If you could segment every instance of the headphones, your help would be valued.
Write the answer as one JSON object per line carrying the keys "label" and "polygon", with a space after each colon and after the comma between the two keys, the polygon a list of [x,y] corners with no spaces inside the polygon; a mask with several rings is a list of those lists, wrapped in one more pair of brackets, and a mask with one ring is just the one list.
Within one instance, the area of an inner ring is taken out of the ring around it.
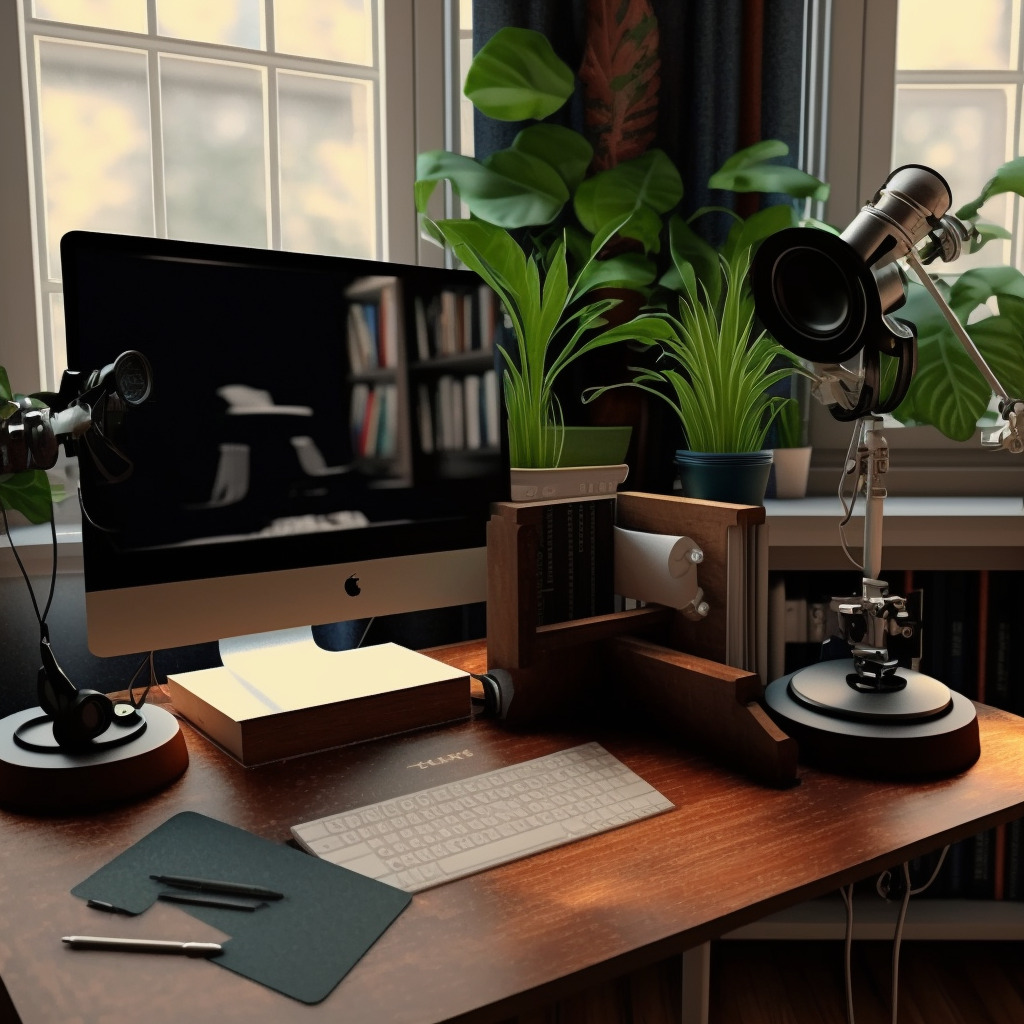
{"label": "headphones", "polygon": [[[52,733],[57,749],[70,752],[93,751],[123,744],[144,731],[146,723],[139,710],[148,692],[148,686],[137,703],[133,700],[115,702],[99,691],[77,688],[59,666],[51,646],[47,624],[43,621],[41,625],[40,646],[41,665],[37,679],[37,697],[44,714],[22,724],[15,732],[14,739],[22,747],[39,752],[52,753],[56,751],[52,744],[35,740],[38,727],[52,720]],[[132,680],[133,684],[144,666],[140,666]],[[110,735],[104,735],[114,726]]]}

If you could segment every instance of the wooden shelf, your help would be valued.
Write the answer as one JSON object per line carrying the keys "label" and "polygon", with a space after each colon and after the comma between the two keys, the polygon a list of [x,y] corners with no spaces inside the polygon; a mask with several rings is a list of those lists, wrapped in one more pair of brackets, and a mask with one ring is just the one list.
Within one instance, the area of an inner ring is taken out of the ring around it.
{"label": "wooden shelf", "polygon": [[352,372],[348,376],[349,383],[361,383],[390,382],[396,379],[397,370],[393,367],[379,367],[356,372]]}
{"label": "wooden shelf", "polygon": [[439,355],[428,360],[419,360],[409,363],[409,372],[430,372],[445,373],[456,371],[486,370],[494,367],[494,351],[478,350],[472,350],[466,352],[444,355]]}
{"label": "wooden shelf", "polygon": [[[987,940],[1024,941],[1024,903],[1012,901],[935,899],[914,896],[909,904],[903,937],[908,940]],[[838,896],[808,901],[726,934],[724,940],[784,940],[799,941],[842,940],[845,935],[846,920],[844,907]],[[865,899],[856,899],[854,907],[854,938],[864,940],[892,940],[899,907],[899,903],[888,903],[870,896]]]}

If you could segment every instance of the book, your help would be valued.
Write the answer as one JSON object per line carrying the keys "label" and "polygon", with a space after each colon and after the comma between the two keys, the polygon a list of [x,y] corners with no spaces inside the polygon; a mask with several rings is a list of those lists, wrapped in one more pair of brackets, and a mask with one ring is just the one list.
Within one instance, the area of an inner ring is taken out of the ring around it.
{"label": "book", "polygon": [[189,721],[245,765],[252,765],[468,718],[470,714],[469,675],[425,655],[390,643],[340,652],[327,652],[313,645],[296,650],[296,644],[233,655],[230,666],[168,675],[168,687],[175,706]]}
{"label": "book", "polygon": [[614,499],[556,500],[542,509],[537,566],[538,624],[542,625],[611,613],[614,609],[614,553],[613,549]]}
{"label": "book", "polygon": [[465,444],[467,449],[475,450],[481,448],[481,377],[474,375],[469,375],[464,378],[463,385],[465,430]]}
{"label": "book", "polygon": [[463,379],[453,378],[451,387],[452,449],[460,450],[466,447],[465,407],[463,393]]}
{"label": "book", "polygon": [[438,428],[438,440],[437,449],[442,451],[454,449],[455,426],[452,406],[453,402],[454,380],[452,376],[445,374],[438,379],[436,394],[436,412]]}
{"label": "book", "polygon": [[429,390],[426,384],[419,384],[417,388],[417,401],[419,424],[420,450],[427,454],[431,454],[435,449],[435,437]]}
{"label": "book", "polygon": [[414,297],[414,316],[417,350],[417,356],[420,361],[428,361],[430,357],[429,335],[427,321],[427,314],[422,297],[418,295]]}
{"label": "book", "polygon": [[492,369],[485,372],[482,376],[482,399],[484,407],[485,441],[485,446],[489,448],[497,448],[500,444],[499,405],[498,396],[498,384],[496,371]]}

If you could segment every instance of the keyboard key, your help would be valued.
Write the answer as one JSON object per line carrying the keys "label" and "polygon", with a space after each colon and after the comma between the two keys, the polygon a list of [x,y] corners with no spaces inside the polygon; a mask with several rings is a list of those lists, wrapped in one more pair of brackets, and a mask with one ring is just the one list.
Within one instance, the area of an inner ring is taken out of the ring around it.
{"label": "keyboard key", "polygon": [[552,824],[545,827],[508,838],[501,839],[485,846],[472,849],[441,860],[438,865],[448,875],[475,869],[499,862],[510,856],[519,856],[565,836],[561,824]]}

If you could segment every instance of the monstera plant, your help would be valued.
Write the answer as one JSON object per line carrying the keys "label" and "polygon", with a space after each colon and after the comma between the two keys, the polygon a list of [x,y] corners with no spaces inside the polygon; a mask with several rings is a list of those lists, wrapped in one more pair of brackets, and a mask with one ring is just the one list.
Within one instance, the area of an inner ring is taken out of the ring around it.
{"label": "monstera plant", "polygon": [[[896,314],[915,323],[918,333],[918,369],[905,399],[894,412],[895,418],[907,425],[932,425],[954,441],[970,440],[979,424],[994,420],[994,414],[987,411],[991,397],[990,388],[921,284],[909,282],[907,304]],[[1002,385],[1014,396],[1024,395],[1024,274],[1010,266],[968,269],[951,283],[933,274],[936,285]],[[1024,196],[1024,157],[1002,165],[976,198],[955,211],[972,233],[964,252],[976,252],[993,239],[1011,237],[1005,229],[981,220],[981,207],[995,195],[1010,193]],[[883,369],[889,382],[894,376],[893,361],[887,359]]]}

